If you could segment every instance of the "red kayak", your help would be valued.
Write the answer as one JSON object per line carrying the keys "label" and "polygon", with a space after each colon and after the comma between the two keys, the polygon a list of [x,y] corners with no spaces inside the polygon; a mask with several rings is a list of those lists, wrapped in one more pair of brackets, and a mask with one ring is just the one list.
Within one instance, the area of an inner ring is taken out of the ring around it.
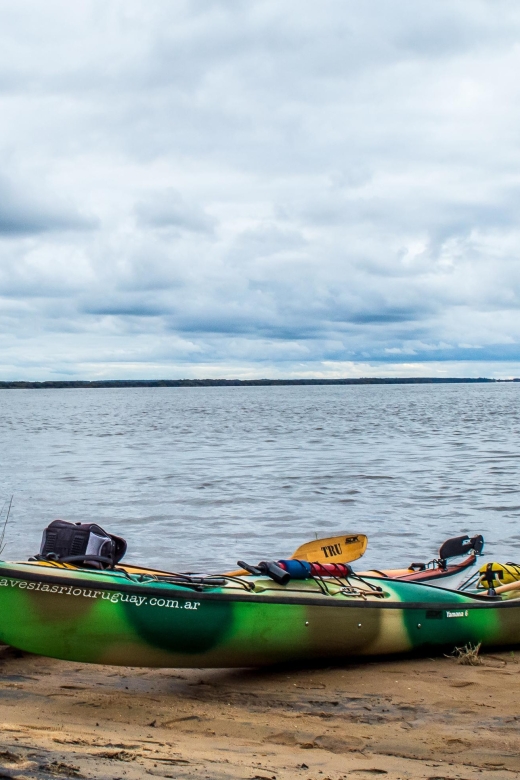
{"label": "red kayak", "polygon": [[[360,576],[382,577],[417,583],[421,583],[456,590],[467,580],[470,570],[483,550],[484,542],[482,535],[476,535],[470,539],[467,535],[447,540],[441,547],[439,551],[439,557],[427,563],[412,563],[407,569],[382,569],[359,572]],[[448,563],[448,560],[462,555],[468,555],[463,561],[458,563]]]}

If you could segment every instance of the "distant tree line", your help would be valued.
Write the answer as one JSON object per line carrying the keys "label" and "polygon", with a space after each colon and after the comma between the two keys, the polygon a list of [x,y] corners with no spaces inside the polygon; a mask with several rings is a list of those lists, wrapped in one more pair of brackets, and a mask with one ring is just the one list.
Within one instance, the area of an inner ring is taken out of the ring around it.
{"label": "distant tree line", "polygon": [[498,380],[481,377],[477,378],[397,377],[388,378],[384,377],[378,378],[369,378],[305,379],[259,379],[255,380],[223,379],[193,379],[171,380],[101,380],[87,381],[75,380],[53,381],[0,381],[0,389],[107,388],[166,387],[216,387],[239,386],[279,386],[302,385],[356,385],[413,384],[478,383],[501,382],[506,381],[519,382],[520,379]]}

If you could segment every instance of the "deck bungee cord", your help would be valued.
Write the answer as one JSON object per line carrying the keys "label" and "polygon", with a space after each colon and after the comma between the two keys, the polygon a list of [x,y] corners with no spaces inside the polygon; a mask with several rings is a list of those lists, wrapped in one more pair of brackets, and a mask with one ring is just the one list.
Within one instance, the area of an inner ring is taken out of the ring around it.
{"label": "deck bungee cord", "polygon": [[[52,565],[85,568],[91,571],[106,571],[119,572],[134,582],[169,582],[198,590],[232,583],[241,588],[255,591],[257,587],[251,577],[268,577],[284,587],[292,580],[313,579],[324,596],[331,592],[327,584],[336,579],[341,582],[345,594],[366,594],[368,590],[378,594],[379,588],[364,580],[362,589],[349,583],[348,578],[354,579],[359,583],[360,577],[388,578],[445,585],[473,565],[477,556],[482,553],[484,541],[480,534],[470,538],[466,535],[449,539],[441,546],[438,557],[426,563],[413,563],[405,570],[374,570],[356,573],[349,564],[364,554],[368,540],[364,534],[344,534],[311,541],[299,546],[290,558],[276,561],[262,561],[255,566],[238,560],[239,570],[215,574],[204,574],[155,570],[119,563],[127,550],[126,540],[107,532],[95,523],[71,523],[56,519],[44,531],[40,552],[30,560]],[[469,553],[468,559],[460,564],[450,565],[447,560]]]}

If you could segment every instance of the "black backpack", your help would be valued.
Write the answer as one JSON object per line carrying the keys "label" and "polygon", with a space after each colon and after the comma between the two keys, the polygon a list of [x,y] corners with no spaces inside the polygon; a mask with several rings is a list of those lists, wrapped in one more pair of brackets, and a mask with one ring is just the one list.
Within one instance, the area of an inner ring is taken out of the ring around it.
{"label": "black backpack", "polygon": [[123,557],[127,548],[127,542],[120,537],[107,533],[99,525],[92,523],[86,524],[55,520],[44,530],[41,546],[40,554],[36,557],[41,560],[51,560],[69,563],[75,563],[100,569],[113,568]]}

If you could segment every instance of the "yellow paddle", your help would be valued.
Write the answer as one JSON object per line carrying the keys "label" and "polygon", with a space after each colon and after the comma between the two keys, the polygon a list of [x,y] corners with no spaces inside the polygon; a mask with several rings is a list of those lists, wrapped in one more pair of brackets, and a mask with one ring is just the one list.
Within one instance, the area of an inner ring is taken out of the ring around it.
{"label": "yellow paddle", "polygon": [[[368,540],[365,534],[351,534],[345,533],[337,536],[323,538],[304,543],[289,558],[303,560],[310,562],[329,563],[348,563],[359,559],[364,553],[367,547]],[[227,572],[225,576],[245,576],[250,573],[242,569],[231,572]]]}
{"label": "yellow paddle", "polygon": [[354,561],[360,558],[366,550],[368,541],[367,536],[363,534],[343,534],[336,536],[323,538],[308,542],[302,545],[291,555],[291,559],[305,560],[309,562],[332,563],[338,562],[347,563]]}

